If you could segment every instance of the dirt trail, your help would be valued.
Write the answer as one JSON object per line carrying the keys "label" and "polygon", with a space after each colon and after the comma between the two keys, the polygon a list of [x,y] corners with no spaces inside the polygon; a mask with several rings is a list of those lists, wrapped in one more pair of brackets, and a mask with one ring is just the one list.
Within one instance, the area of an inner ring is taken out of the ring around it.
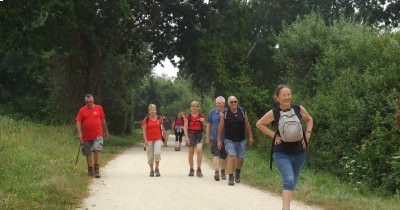
{"label": "dirt trail", "polygon": [[[162,148],[162,159],[160,163],[160,169],[161,177],[149,177],[149,170],[147,162],[146,154],[141,146],[130,148],[101,168],[101,173],[102,177],[94,180],[90,187],[90,196],[82,202],[80,209],[84,209],[95,210],[99,209],[110,210],[128,209],[143,210],[207,210],[211,209],[216,210],[270,210],[281,209],[281,198],[266,192],[253,188],[241,183],[234,186],[228,186],[227,180],[222,180],[218,182],[213,180],[213,169],[203,161],[202,167],[204,176],[201,178],[188,176],[187,152],[185,147],[179,152],[175,152],[173,147],[174,139],[170,135],[170,146]],[[293,202],[291,210],[316,210],[320,208],[308,206],[299,202]]]}

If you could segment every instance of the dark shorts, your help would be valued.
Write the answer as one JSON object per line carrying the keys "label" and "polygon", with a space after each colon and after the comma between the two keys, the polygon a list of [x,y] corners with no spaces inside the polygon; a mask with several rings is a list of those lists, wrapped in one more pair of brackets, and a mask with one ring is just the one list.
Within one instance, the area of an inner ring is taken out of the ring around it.
{"label": "dark shorts", "polygon": [[91,154],[91,152],[96,151],[101,151],[102,149],[103,141],[103,137],[98,137],[92,141],[85,141],[81,146],[83,155],[87,156]]}
{"label": "dark shorts", "polygon": [[212,154],[214,155],[212,156],[217,156],[221,159],[226,159],[227,155],[224,144],[222,142],[222,147],[220,151],[217,146],[217,141],[215,140],[211,140],[211,149],[210,149]]}
{"label": "dark shorts", "polygon": [[202,143],[202,132],[189,132],[188,135],[190,143],[191,144],[186,146],[195,146],[199,143]]}

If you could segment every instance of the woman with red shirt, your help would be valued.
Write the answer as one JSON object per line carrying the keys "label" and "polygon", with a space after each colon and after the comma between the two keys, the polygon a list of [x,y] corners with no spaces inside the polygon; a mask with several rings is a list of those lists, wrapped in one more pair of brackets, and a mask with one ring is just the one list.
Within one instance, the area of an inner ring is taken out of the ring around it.
{"label": "woman with red shirt", "polygon": [[[144,141],[145,146],[147,147],[146,152],[147,150],[148,163],[150,167],[150,176],[154,178],[154,175],[158,177],[160,176],[159,167],[159,163],[161,159],[162,134],[163,130],[165,134],[165,131],[161,119],[157,115],[156,105],[150,104],[148,107],[148,115],[142,122],[142,126]],[[155,170],[154,167],[154,161],[155,163]]]}
{"label": "woman with red shirt", "polygon": [[199,113],[199,102],[193,101],[191,104],[191,113],[185,115],[184,122],[184,131],[186,144],[189,148],[188,158],[189,162],[190,168],[189,176],[194,176],[193,159],[194,154],[194,150],[196,147],[197,159],[197,169],[196,174],[199,178],[203,176],[201,169],[202,157],[202,137],[203,127],[207,127],[204,114]]}
{"label": "woman with red shirt", "polygon": [[174,132],[175,136],[175,151],[181,151],[180,146],[181,148],[182,139],[184,131],[184,119],[183,114],[182,112],[178,112],[176,119],[173,121],[172,126],[172,131]]}

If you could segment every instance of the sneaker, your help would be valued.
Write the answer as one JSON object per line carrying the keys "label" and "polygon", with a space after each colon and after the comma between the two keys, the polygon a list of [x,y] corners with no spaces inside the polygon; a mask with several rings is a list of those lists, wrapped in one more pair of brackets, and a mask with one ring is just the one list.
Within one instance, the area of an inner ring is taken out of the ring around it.
{"label": "sneaker", "polygon": [[155,169],[155,173],[156,177],[160,177],[160,174],[159,169]]}
{"label": "sneaker", "polygon": [[224,168],[222,171],[221,169],[221,178],[222,180],[226,180],[226,176]]}
{"label": "sneaker", "polygon": [[202,172],[200,168],[198,168],[196,172],[196,176],[201,177],[203,176]]}
{"label": "sneaker", "polygon": [[154,177],[154,171],[150,171],[150,177]]}
{"label": "sneaker", "polygon": [[96,163],[94,167],[94,172],[95,178],[100,178],[99,167],[98,163],[97,165]]}
{"label": "sneaker", "polygon": [[219,171],[217,170],[216,169],[214,177],[215,181],[219,181],[220,180]]}
{"label": "sneaker", "polygon": [[236,183],[240,183],[240,169],[236,169],[235,180]]}
{"label": "sneaker", "polygon": [[88,175],[90,176],[94,176],[93,169],[93,167],[92,166],[88,166]]}
{"label": "sneaker", "polygon": [[234,178],[233,174],[229,174],[229,178],[228,185],[233,186],[235,184],[234,179]]}
{"label": "sneaker", "polygon": [[191,168],[189,174],[189,176],[194,176],[194,170],[195,169]]}

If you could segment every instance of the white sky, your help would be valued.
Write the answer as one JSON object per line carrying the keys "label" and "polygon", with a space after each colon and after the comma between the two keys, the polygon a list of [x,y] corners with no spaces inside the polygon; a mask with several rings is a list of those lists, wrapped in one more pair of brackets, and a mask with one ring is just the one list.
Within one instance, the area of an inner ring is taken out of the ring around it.
{"label": "white sky", "polygon": [[156,75],[161,76],[164,74],[171,78],[176,78],[177,76],[178,68],[174,67],[170,61],[169,59],[166,59],[161,62],[162,63],[164,67],[161,66],[161,64],[157,64],[153,69],[153,73]]}

